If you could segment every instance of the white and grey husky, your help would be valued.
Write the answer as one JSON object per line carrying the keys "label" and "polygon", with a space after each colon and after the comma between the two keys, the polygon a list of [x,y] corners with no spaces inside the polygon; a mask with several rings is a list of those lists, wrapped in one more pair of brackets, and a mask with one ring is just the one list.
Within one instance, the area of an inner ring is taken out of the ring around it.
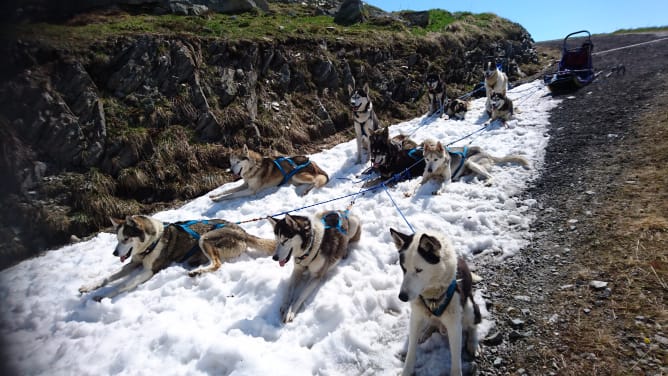
{"label": "white and grey husky", "polygon": [[411,303],[408,343],[403,375],[411,375],[414,370],[418,340],[428,327],[436,326],[443,335],[447,334],[451,358],[450,375],[462,375],[461,355],[463,338],[465,338],[465,348],[470,356],[475,357],[478,349],[477,324],[482,321],[479,308],[473,299],[472,274],[463,258],[458,258],[449,240],[443,234],[419,232],[409,236],[390,228],[391,235],[399,253],[401,267],[404,275],[399,294],[399,300]]}
{"label": "white and grey husky", "polygon": [[420,185],[416,186],[415,190],[426,183],[431,180],[439,182],[439,188],[431,193],[435,195],[441,193],[440,187],[444,183],[449,183],[467,175],[473,175],[485,178],[486,180],[485,184],[490,185],[493,181],[493,177],[488,171],[493,164],[508,163],[515,163],[521,165],[525,168],[529,168],[529,161],[521,155],[509,155],[502,157],[496,157],[484,152],[479,146],[463,147],[444,147],[441,142],[432,139],[428,139],[423,142],[423,156],[425,163],[424,173],[420,182]]}
{"label": "white and grey husky", "polygon": [[333,268],[343,259],[347,257],[349,244],[358,241],[361,235],[361,224],[359,218],[347,211],[327,211],[321,212],[312,217],[288,215],[279,220],[272,218],[268,218],[274,227],[276,243],[276,249],[273,258],[282,267],[292,258],[294,262],[294,267],[289,282],[288,290],[280,309],[282,322],[286,323],[291,322],[305,301],[321,283],[327,272]]}

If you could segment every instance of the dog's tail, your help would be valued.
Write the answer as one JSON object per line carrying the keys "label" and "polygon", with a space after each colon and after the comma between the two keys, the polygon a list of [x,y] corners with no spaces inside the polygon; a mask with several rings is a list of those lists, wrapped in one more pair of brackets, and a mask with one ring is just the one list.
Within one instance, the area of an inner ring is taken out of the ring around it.
{"label": "dog's tail", "polygon": [[261,238],[250,234],[248,234],[246,241],[249,247],[261,251],[267,255],[272,255],[276,248],[276,240],[272,239]]}
{"label": "dog's tail", "polygon": [[530,163],[525,157],[518,155],[509,155],[502,157],[496,157],[489,155],[490,159],[496,164],[507,163],[513,163],[518,164],[522,166],[526,169],[530,169]]}

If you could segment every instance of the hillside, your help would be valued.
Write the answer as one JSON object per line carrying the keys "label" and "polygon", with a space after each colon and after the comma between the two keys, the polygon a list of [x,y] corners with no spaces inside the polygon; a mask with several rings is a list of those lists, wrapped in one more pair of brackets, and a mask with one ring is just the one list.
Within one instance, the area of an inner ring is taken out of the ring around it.
{"label": "hillside", "polygon": [[200,15],[147,14],[143,7],[119,7],[76,14],[65,19],[4,24],[1,41],[3,85],[0,89],[0,116],[3,156],[0,165],[3,175],[0,187],[3,209],[14,214],[11,219],[4,218],[0,232],[4,266],[54,246],[93,234],[109,225],[107,216],[154,212],[190,200],[230,180],[227,154],[244,144],[265,154],[308,154],[353,137],[347,94],[348,85],[369,83],[380,118],[386,124],[413,118],[427,111],[424,78],[428,71],[443,71],[452,97],[468,92],[481,80],[482,61],[492,55],[503,59],[514,81],[539,70],[538,59],[528,33],[519,25],[489,14],[479,15],[433,11],[426,15],[435,21],[425,26],[414,26],[401,17],[369,9],[363,22],[344,26],[334,22],[335,16],[317,6],[299,3],[270,2],[268,11],[256,10],[234,15],[206,12]]}

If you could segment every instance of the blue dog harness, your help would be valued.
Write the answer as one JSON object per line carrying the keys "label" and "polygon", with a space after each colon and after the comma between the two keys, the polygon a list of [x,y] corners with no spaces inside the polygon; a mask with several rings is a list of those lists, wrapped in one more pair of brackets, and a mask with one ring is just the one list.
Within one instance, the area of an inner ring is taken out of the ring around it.
{"label": "blue dog harness", "polygon": [[452,176],[456,176],[457,174],[461,169],[464,165],[467,155],[468,147],[466,146],[465,145],[463,151],[451,151],[450,148],[445,148],[448,153],[459,155],[461,157],[460,162],[456,169],[455,170],[452,174]]}
{"label": "blue dog harness", "polygon": [[435,316],[440,317],[444,312],[450,303],[453,297],[457,287],[457,282],[454,278],[443,297],[443,300],[439,306],[434,309],[430,308],[430,306],[425,302],[424,298],[420,295],[421,300],[427,309]]}
{"label": "blue dog harness", "polygon": [[[183,223],[174,223],[172,224],[180,228],[189,234],[194,239],[199,241],[201,236],[195,231],[190,227],[196,224],[213,225],[213,229],[218,229],[222,228],[227,225],[223,223],[212,223],[207,220],[193,220]],[[199,248],[199,244],[197,242],[184,256],[179,262],[183,262],[190,258],[197,250]],[[166,228],[171,223],[165,223]]]}
{"label": "blue dog harness", "polygon": [[[349,210],[346,210],[342,212],[340,211],[333,211],[329,212],[322,217],[321,220],[323,224],[325,230],[327,229],[334,228],[338,230],[338,231],[346,236],[347,232],[343,227],[342,218],[348,219]],[[338,221],[336,225],[332,226],[327,224],[325,219],[331,215],[335,215],[338,217]]]}
{"label": "blue dog harness", "polygon": [[[289,181],[294,175],[304,168],[310,165],[311,161],[309,160],[302,164],[298,165],[291,158],[287,157],[279,157],[273,161],[276,166],[283,175],[283,179],[278,186],[282,185]],[[287,173],[280,163],[286,161],[291,165],[293,169]]]}

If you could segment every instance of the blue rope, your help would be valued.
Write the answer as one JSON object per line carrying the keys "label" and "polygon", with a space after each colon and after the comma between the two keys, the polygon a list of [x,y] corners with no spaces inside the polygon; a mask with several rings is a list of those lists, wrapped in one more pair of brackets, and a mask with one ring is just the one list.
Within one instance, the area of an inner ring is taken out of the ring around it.
{"label": "blue rope", "polygon": [[463,140],[474,135],[475,134],[482,131],[486,129],[489,124],[486,124],[486,125],[479,129],[463,137],[451,142],[446,145],[446,147],[451,145],[455,143]]}
{"label": "blue rope", "polygon": [[390,199],[394,206],[406,223],[411,230],[413,234],[416,232],[405,216],[401,210],[393,199],[388,190],[386,185],[383,183],[382,185],[386,193]]}

